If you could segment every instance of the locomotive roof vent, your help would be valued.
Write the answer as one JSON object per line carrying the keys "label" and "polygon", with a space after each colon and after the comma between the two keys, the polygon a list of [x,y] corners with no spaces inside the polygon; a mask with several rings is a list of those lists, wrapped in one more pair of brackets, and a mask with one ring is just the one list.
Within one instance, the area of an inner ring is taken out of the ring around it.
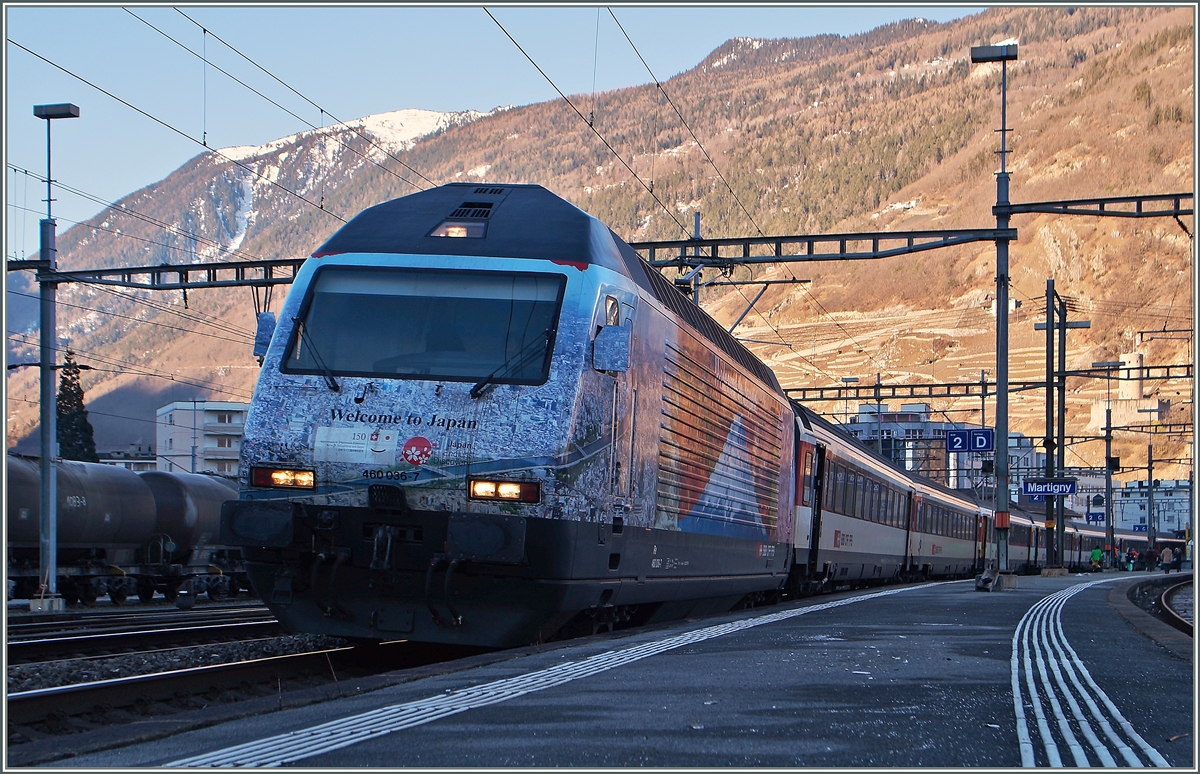
{"label": "locomotive roof vent", "polygon": [[485,219],[489,218],[492,212],[493,202],[478,202],[468,201],[463,203],[448,216],[451,218],[466,218]]}
{"label": "locomotive roof vent", "polygon": [[474,192],[476,194],[499,195],[504,193],[505,189],[501,187],[477,187]]}

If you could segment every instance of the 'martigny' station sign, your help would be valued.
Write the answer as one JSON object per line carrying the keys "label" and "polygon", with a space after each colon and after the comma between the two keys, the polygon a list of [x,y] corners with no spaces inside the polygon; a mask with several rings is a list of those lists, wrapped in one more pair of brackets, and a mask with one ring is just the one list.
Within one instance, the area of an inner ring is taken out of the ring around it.
{"label": "'martigny' station sign", "polygon": [[1076,493],[1076,487],[1077,479],[1071,478],[1045,478],[1041,479],[1025,479],[1023,483],[1023,494],[1031,496],[1035,495],[1052,496],[1070,495]]}

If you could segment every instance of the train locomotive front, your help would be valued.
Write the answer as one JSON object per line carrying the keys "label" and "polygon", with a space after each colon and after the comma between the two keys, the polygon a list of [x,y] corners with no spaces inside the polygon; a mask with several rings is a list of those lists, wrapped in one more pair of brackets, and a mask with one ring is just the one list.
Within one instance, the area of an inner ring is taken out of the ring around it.
{"label": "train locomotive front", "polygon": [[545,640],[558,634],[728,609],[741,599],[778,593],[789,571],[795,435],[790,409],[771,371],[671,286],[600,222],[539,186],[451,184],[371,207],[334,234],[303,266],[284,305],[246,421],[240,498],[223,508],[222,541],[246,547],[249,573],[258,593],[289,629],[356,638],[414,640],[503,647]]}

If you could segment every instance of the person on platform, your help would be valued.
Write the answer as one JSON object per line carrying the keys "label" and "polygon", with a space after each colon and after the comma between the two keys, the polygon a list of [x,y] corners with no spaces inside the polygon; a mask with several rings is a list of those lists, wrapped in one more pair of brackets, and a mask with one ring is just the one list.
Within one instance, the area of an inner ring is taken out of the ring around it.
{"label": "person on platform", "polygon": [[1185,557],[1185,550],[1182,546],[1175,549],[1174,554],[1173,568],[1177,573],[1182,571],[1182,564]]}
{"label": "person on platform", "polygon": [[1143,557],[1144,565],[1146,571],[1153,571],[1157,566],[1157,554],[1155,548],[1149,545]]}
{"label": "person on platform", "polygon": [[1173,552],[1170,546],[1165,546],[1159,556],[1160,562],[1165,574],[1169,574],[1174,559]]}
{"label": "person on platform", "polygon": [[1097,546],[1091,550],[1091,562],[1093,571],[1100,571],[1100,564],[1103,553],[1102,549]]}

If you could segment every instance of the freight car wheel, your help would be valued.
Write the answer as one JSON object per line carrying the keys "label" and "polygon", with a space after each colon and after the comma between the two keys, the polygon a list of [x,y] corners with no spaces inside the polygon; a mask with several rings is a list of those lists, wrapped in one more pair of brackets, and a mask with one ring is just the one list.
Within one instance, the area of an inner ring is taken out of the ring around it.
{"label": "freight car wheel", "polygon": [[108,595],[112,604],[115,605],[122,605],[127,601],[128,593],[124,588],[120,589],[110,590]]}
{"label": "freight car wheel", "polygon": [[77,605],[80,601],[80,597],[73,583],[68,583],[59,587],[59,592],[66,605],[71,606]]}
{"label": "freight car wheel", "polygon": [[141,602],[146,603],[153,601],[155,593],[155,586],[151,580],[144,578],[139,578],[137,582],[137,596]]}
{"label": "freight car wheel", "polygon": [[241,588],[237,580],[232,577],[228,577],[228,596],[231,598],[236,598],[240,592]]}
{"label": "freight car wheel", "polygon": [[168,583],[163,590],[163,595],[168,602],[175,602],[179,594],[180,584],[178,581],[173,583]]}
{"label": "freight car wheel", "polygon": [[77,589],[80,602],[84,605],[90,607],[94,605],[98,597],[98,593],[96,587],[89,582],[85,582],[77,585]]}

